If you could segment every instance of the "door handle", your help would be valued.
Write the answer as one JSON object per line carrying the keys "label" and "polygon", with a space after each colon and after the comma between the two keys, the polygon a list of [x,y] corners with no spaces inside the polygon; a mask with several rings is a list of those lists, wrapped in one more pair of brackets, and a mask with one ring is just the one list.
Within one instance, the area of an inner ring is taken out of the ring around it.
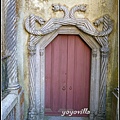
{"label": "door handle", "polygon": [[64,85],[62,89],[63,90],[65,90],[66,89]]}
{"label": "door handle", "polygon": [[70,85],[69,90],[72,90],[72,87]]}

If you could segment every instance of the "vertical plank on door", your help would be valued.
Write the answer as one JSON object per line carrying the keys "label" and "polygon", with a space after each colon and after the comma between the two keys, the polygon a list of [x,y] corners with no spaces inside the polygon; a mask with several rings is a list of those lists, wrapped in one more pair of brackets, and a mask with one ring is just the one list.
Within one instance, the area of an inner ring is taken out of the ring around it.
{"label": "vertical plank on door", "polygon": [[82,106],[83,106],[82,103],[82,97],[84,93],[82,93],[82,86],[83,82],[82,84],[83,80],[83,68],[84,70],[83,66],[84,68],[83,63],[83,59],[84,49],[84,45],[82,41],[81,42],[80,38],[76,37],[75,40],[75,56],[74,54],[75,60],[75,66],[74,71],[75,69],[74,80],[74,110],[81,110]]}
{"label": "vertical plank on door", "polygon": [[74,68],[74,48],[75,50],[74,46],[75,40],[75,35],[68,35],[68,64],[67,62],[68,66],[67,69],[68,67],[67,72],[67,110],[73,110],[73,105],[74,103],[73,98],[73,94],[74,86],[73,88],[74,76],[74,71],[75,73]]}
{"label": "vertical plank on door", "polygon": [[46,50],[45,55],[46,60],[45,58],[45,87],[46,85],[45,90],[45,108],[47,108],[47,110],[50,110],[51,108],[50,104],[51,106],[51,79],[52,81],[51,76],[51,43],[47,46]]}
{"label": "vertical plank on door", "polygon": [[[75,43],[75,74],[74,79],[75,77],[74,84],[74,110],[80,110],[84,108],[89,108],[89,91],[90,89],[89,90],[90,83],[89,85],[90,79],[90,64],[89,59],[90,61],[90,56],[89,54],[91,50],[90,49],[81,39],[79,36],[76,36]],[[84,115],[82,114],[79,116],[86,116],[88,115]],[[87,55],[89,56],[86,56]],[[88,99],[85,99],[86,98]]]}
{"label": "vertical plank on door", "polygon": [[87,107],[90,108],[88,107],[89,105],[90,100],[89,102],[90,96],[90,73],[91,65],[90,67],[91,63],[91,52],[88,46],[86,44],[84,48],[85,48],[84,52],[85,50],[84,55],[84,71],[88,71],[86,72],[88,73],[84,72],[84,83],[83,87],[85,95],[83,99],[85,99],[85,101],[83,101],[83,103],[87,109]]}
{"label": "vertical plank on door", "polygon": [[[46,92],[45,96],[46,102],[45,101],[46,110],[45,114],[52,115],[52,114],[57,115],[61,115],[61,111],[64,110],[66,110],[66,83],[67,61],[67,36],[65,35],[59,35],[46,47],[46,58],[45,56],[46,62],[46,71],[45,75],[47,79],[45,85]],[[51,80],[47,78],[49,77],[47,76],[51,76]],[[50,107],[49,109],[46,107]]]}
{"label": "vertical plank on door", "polygon": [[52,64],[51,62],[52,66],[52,82],[51,87],[52,91],[51,92],[52,106],[51,105],[53,112],[57,112],[59,108],[59,71],[60,73],[59,69],[60,65],[59,64],[60,60],[59,62],[60,57],[59,52],[60,54],[60,47],[59,43],[60,45],[59,36],[57,36],[55,40],[51,43],[52,45]]}
{"label": "vertical plank on door", "polygon": [[61,101],[59,102],[60,110],[58,111],[62,112],[60,111],[65,111],[66,109],[66,104],[67,106],[66,99],[66,91],[67,87],[66,84],[67,80],[66,82],[67,76],[67,36],[65,35],[59,35],[60,47],[59,56],[60,54],[60,58],[59,61],[60,59],[59,66],[60,64],[59,68],[60,67],[59,75],[60,89],[59,100]]}

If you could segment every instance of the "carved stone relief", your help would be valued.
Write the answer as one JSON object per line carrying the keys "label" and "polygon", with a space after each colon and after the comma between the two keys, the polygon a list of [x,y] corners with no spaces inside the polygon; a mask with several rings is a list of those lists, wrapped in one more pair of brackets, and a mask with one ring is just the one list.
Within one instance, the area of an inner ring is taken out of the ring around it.
{"label": "carved stone relief", "polygon": [[[28,46],[29,51],[30,55],[29,61],[30,65],[29,72],[30,72],[29,81],[30,96],[29,98],[30,102],[29,109],[29,120],[36,120],[36,115],[40,113],[36,110],[35,94],[36,90],[35,81],[36,81],[35,74],[35,68],[36,70],[35,64],[36,46],[40,41],[43,37],[43,42],[44,40],[44,36],[47,36],[48,34],[52,34],[52,32],[58,31],[58,35],[60,33],[59,30],[62,27],[66,27],[73,26],[79,30],[80,31],[79,35],[82,35],[81,31],[82,32],[88,36],[92,37],[92,39],[99,44],[100,48],[100,50],[98,46],[98,48],[93,47],[92,50],[92,56],[93,56],[92,60],[93,64],[92,66],[93,76],[95,76],[95,67],[99,67],[100,71],[96,76],[99,80],[99,95],[97,99],[98,99],[98,109],[94,111],[91,109],[92,110],[89,118],[91,120],[98,120],[105,119],[105,113],[106,107],[105,109],[106,97],[106,80],[107,72],[108,52],[109,51],[108,44],[108,36],[111,32],[113,28],[113,24],[111,19],[110,19],[109,15],[104,15],[104,16],[97,19],[95,21],[93,24],[98,27],[100,24],[104,24],[103,25],[102,31],[98,31],[92,24],[88,19],[82,18],[76,18],[75,16],[75,12],[79,11],[84,12],[86,11],[86,5],[82,4],[83,5],[77,5],[75,6],[69,11],[67,7],[59,4],[53,4],[52,7],[53,12],[61,11],[65,12],[63,18],[52,18],[46,22],[43,18],[33,15],[33,14],[28,17],[25,22],[25,27],[28,33],[30,33],[30,38]],[[43,47],[40,48],[40,54],[42,62],[44,63],[44,52],[45,46]],[[42,26],[38,31],[35,27],[35,22],[37,22]],[[44,117],[44,107],[45,106],[41,105],[41,116],[43,115]],[[99,58],[100,64],[99,66],[96,60],[97,56]],[[39,35],[42,38],[38,38]],[[91,94],[91,100],[92,98],[92,92]],[[96,103],[91,103],[90,107],[91,105]],[[67,30],[64,31],[67,33]],[[45,43],[44,44],[49,44],[47,43],[49,42]],[[99,55],[99,51],[100,53],[100,58]],[[69,29],[68,32],[70,34]]]}

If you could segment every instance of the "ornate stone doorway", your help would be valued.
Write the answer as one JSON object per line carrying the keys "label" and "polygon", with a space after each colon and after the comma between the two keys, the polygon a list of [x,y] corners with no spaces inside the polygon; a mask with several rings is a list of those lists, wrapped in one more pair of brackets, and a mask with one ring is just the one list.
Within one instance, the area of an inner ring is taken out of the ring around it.
{"label": "ornate stone doorway", "polygon": [[[99,32],[87,19],[81,18],[75,18],[73,14],[77,11],[85,11],[87,6],[83,5],[78,5],[73,7],[70,11],[64,6],[57,4],[58,5],[53,5],[53,10],[56,11],[62,10],[65,14],[63,18],[52,18],[47,22],[43,26],[44,22],[46,22],[41,18],[37,16],[31,15],[26,20],[25,26],[27,31],[30,33],[30,37],[29,46],[28,45],[30,55],[29,58],[29,62],[30,66],[29,70],[30,74],[29,83],[30,93],[29,97],[30,97],[29,109],[28,116],[29,114],[28,119],[33,120],[41,120],[45,119],[45,66],[45,49],[48,44],[52,42],[57,35],[62,34],[79,35],[83,40],[91,49],[91,66],[90,73],[91,71],[90,78],[90,102],[89,106],[90,112],[89,119],[92,120],[98,120],[105,119],[105,111],[106,89],[106,78],[108,54],[109,49],[108,48],[108,36],[112,30],[112,22],[109,17],[108,15],[105,15],[94,22],[95,25],[100,25],[98,24],[103,23],[103,30]],[[41,29],[36,31],[35,27],[35,23],[36,21],[42,25]],[[83,120],[85,118],[79,117]]]}

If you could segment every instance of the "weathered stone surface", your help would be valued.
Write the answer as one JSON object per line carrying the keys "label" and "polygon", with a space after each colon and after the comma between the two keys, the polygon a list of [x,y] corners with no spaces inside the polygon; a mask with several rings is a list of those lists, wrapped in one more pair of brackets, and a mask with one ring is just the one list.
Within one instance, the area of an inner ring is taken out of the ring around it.
{"label": "weathered stone surface", "polygon": [[8,94],[6,98],[5,96],[5,98],[2,102],[2,119],[3,119],[7,118],[5,117],[8,116],[8,115],[15,106],[17,103],[17,95],[13,94],[9,94],[9,96]]}
{"label": "weathered stone surface", "polygon": [[[87,9],[85,13],[81,12],[76,12],[75,16],[78,18],[89,18],[89,19],[92,23],[95,19],[100,17],[104,15],[105,14],[109,14],[114,21],[114,26],[113,31],[109,37],[109,53],[108,64],[108,68],[107,79],[108,77],[107,86],[107,119],[110,119],[111,113],[110,114],[111,106],[111,97],[113,88],[117,86],[118,77],[117,73],[118,65],[118,40],[118,15],[118,0],[96,0],[98,1],[92,0],[91,1],[85,0],[69,0],[71,1],[65,0],[45,0],[47,1],[41,0],[21,0],[17,3],[20,4],[20,7],[18,7],[19,11],[18,9],[19,16],[17,24],[18,24],[17,44],[18,71],[18,75],[20,83],[23,87],[25,94],[25,108],[24,106],[25,117],[27,117],[27,111],[29,102],[28,101],[28,86],[29,82],[28,75],[29,77],[28,70],[29,65],[28,62],[28,53],[27,44],[29,37],[27,32],[25,31],[24,26],[24,22],[25,20],[31,13],[41,17],[45,19],[47,21],[51,18],[59,17],[57,18],[59,18],[63,16],[63,13],[61,12],[53,12],[52,9],[51,5],[54,3],[59,3],[63,5],[67,5],[69,10],[71,8],[75,5],[78,4],[88,4]],[[97,27],[95,28],[99,30],[103,27],[100,24],[101,28],[98,29]]]}

